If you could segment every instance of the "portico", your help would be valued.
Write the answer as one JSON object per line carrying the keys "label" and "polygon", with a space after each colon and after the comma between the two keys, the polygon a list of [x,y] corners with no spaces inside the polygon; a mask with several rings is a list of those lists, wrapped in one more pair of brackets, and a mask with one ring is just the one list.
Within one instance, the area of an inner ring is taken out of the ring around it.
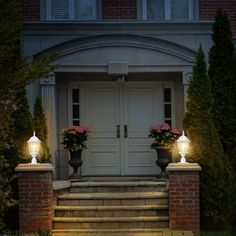
{"label": "portico", "polygon": [[[56,49],[60,56],[55,62],[59,66],[54,76],[46,80],[41,79],[41,94],[46,113],[49,130],[49,141],[57,134],[57,143],[50,142],[49,145],[55,156],[54,161],[59,177],[64,178],[68,177],[67,152],[60,144],[60,130],[69,125],[90,125],[92,130],[88,141],[89,148],[83,152],[84,164],[82,170],[82,175],[89,176],[137,176],[156,175],[159,171],[155,164],[156,154],[150,147],[151,140],[148,136],[148,130],[151,125],[166,122],[173,126],[181,127],[181,123],[186,95],[187,78],[194,62],[194,52],[182,46],[159,39],[135,35],[102,35],[95,37],[89,37],[70,41],[60,45]],[[119,76],[124,76],[122,80],[118,80]],[[54,128],[58,127],[57,133]]]}

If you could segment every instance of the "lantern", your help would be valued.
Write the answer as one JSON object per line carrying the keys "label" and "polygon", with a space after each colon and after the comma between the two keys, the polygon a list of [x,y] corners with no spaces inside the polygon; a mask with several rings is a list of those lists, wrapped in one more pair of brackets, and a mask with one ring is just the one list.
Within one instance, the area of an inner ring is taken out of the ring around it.
{"label": "lantern", "polygon": [[181,163],[186,163],[186,159],[185,157],[188,153],[189,145],[190,141],[184,134],[184,130],[181,136],[180,136],[176,142],[177,142],[178,149],[179,153],[181,156],[180,164]]}
{"label": "lantern", "polygon": [[37,136],[35,136],[35,132],[34,132],[32,137],[27,141],[29,149],[30,154],[32,157],[31,164],[37,164],[37,160],[36,157],[38,154],[40,149],[40,145],[41,141],[39,140]]}

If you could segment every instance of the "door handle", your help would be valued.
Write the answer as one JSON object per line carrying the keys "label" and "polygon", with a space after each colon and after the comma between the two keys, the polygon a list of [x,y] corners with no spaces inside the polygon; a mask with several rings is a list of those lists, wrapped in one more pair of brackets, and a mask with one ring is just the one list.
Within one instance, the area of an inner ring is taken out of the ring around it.
{"label": "door handle", "polygon": [[116,125],[116,128],[117,138],[120,138],[120,125]]}
{"label": "door handle", "polygon": [[127,138],[128,136],[128,126],[126,125],[124,125],[124,138]]}

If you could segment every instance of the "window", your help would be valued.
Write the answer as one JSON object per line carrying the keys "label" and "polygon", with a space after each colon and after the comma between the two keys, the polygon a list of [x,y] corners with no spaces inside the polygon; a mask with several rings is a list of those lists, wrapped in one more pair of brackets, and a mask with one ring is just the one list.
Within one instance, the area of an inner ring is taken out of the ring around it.
{"label": "window", "polygon": [[172,99],[171,88],[164,88],[164,122],[170,125],[171,127],[172,123],[172,105],[171,103]]}
{"label": "window", "polygon": [[189,20],[193,19],[193,0],[143,0],[144,6],[143,4],[144,14],[144,18],[150,20]]}
{"label": "window", "polygon": [[78,89],[72,89],[72,121],[73,125],[80,125],[80,90]]}
{"label": "window", "polygon": [[150,19],[161,20],[165,19],[165,0],[158,0],[154,1],[154,0],[153,1],[147,0],[146,2],[147,6],[146,4],[147,14],[147,19]]}
{"label": "window", "polygon": [[47,0],[48,12],[48,17],[46,17],[50,20],[92,20],[96,19],[96,0]]}

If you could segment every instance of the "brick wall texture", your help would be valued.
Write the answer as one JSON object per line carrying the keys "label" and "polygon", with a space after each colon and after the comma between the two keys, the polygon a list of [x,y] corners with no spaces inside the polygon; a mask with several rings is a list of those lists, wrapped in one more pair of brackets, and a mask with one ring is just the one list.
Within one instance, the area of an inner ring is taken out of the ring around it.
{"label": "brick wall texture", "polygon": [[36,171],[37,172],[24,172],[20,173],[18,184],[19,188],[19,217],[20,231],[25,232],[35,232],[40,229],[51,230],[52,228],[52,210],[53,202],[52,179],[52,172],[45,171],[40,172]]}
{"label": "brick wall texture", "polygon": [[136,19],[137,17],[137,7],[136,0],[115,0],[117,1],[111,0],[103,0],[102,3],[102,18],[105,19]]}
{"label": "brick wall texture", "polygon": [[228,14],[231,26],[232,33],[236,36],[236,0],[199,0],[199,18],[203,20],[209,20],[214,19],[214,18],[217,8],[222,8]]}
{"label": "brick wall texture", "polygon": [[23,15],[25,20],[28,21],[39,21],[40,19],[40,0],[22,0],[23,8]]}
{"label": "brick wall texture", "polygon": [[200,205],[199,199],[200,195],[199,190],[200,186],[199,185],[199,172],[169,172],[169,214],[170,228],[176,230],[188,230],[193,231],[198,236],[200,229]]}
{"label": "brick wall texture", "polygon": [[[102,19],[137,19],[137,0],[102,0]],[[230,21],[233,34],[236,35],[236,0],[199,0],[199,18],[202,20],[213,20],[215,15],[216,9],[220,7],[226,11],[229,16]],[[23,14],[26,21],[40,21],[40,0],[23,0]]]}

